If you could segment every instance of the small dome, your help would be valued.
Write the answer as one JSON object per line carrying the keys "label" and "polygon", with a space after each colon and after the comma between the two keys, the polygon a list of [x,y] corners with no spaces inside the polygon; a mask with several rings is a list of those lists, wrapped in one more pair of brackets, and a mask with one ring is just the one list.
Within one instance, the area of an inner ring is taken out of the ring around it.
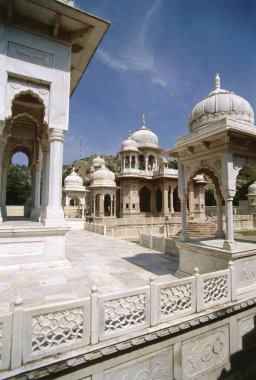
{"label": "small dome", "polygon": [[75,172],[75,168],[73,166],[72,172],[71,174],[67,176],[64,180],[64,189],[67,190],[69,189],[76,190],[80,191],[85,189],[85,187],[83,185],[83,179]]}
{"label": "small dome", "polygon": [[202,183],[206,184],[208,182],[206,182],[203,174],[197,174],[193,179],[196,183],[200,183],[204,184]]}
{"label": "small dome", "polygon": [[98,154],[97,157],[95,157],[92,161],[92,166],[95,168],[100,168],[104,163],[105,165],[105,162],[103,158],[101,158]]}
{"label": "small dome", "polygon": [[210,93],[201,101],[195,106],[189,118],[189,126],[191,132],[196,130],[201,127],[220,120],[225,117],[229,117],[250,126],[254,126],[254,113],[252,108],[246,100],[230,91],[225,90],[220,88],[220,79],[219,74],[216,74],[215,81],[215,90]]}
{"label": "small dome", "polygon": [[103,186],[110,187],[108,186],[112,187],[116,186],[115,179],[115,174],[106,167],[104,162],[101,168],[92,173],[91,178],[91,186],[98,186],[105,187]]}
{"label": "small dome", "polygon": [[135,140],[138,144],[138,148],[159,148],[158,143],[158,138],[155,133],[154,133],[145,126],[145,118],[143,114],[142,121],[142,125],[140,129],[135,132],[131,135],[131,139]]}
{"label": "small dome", "polygon": [[122,142],[121,147],[121,152],[127,151],[134,152],[139,152],[138,147],[138,143],[134,140],[132,139],[130,134],[129,134],[127,139]]}
{"label": "small dome", "polygon": [[256,181],[252,183],[248,188],[248,193],[247,195],[251,196],[249,195],[254,196],[252,195],[256,196]]}

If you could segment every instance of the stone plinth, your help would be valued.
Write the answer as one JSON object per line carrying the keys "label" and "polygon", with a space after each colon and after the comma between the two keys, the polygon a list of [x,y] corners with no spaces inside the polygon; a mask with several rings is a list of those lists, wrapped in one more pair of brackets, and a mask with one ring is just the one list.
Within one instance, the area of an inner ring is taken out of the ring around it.
{"label": "stone plinth", "polygon": [[13,266],[17,266],[21,269],[25,269],[25,267],[40,263],[40,265],[47,266],[57,262],[59,264],[64,263],[65,255],[65,236],[69,229],[68,227],[45,227],[38,223],[29,223],[23,223],[3,224],[0,229],[0,270],[6,269],[8,267]]}
{"label": "stone plinth", "polygon": [[204,240],[195,240],[188,242],[176,242],[179,249],[179,268],[175,275],[178,277],[186,277],[194,274],[194,268],[198,267],[201,274],[207,273],[224,269],[227,269],[229,261],[233,262],[236,274],[236,279],[237,291],[239,295],[239,289],[247,285],[247,290],[256,288],[255,279],[256,281],[256,246],[255,242],[245,241],[235,241],[235,249],[232,251],[228,251],[222,248],[224,239],[218,239]]}

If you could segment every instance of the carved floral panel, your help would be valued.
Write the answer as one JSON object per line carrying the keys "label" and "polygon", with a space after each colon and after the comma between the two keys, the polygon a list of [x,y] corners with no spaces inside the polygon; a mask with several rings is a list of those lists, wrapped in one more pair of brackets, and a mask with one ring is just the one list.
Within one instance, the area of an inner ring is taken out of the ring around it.
{"label": "carved floral panel", "polygon": [[211,370],[228,362],[229,358],[229,331],[227,325],[217,329],[211,331],[211,332],[203,334],[189,340],[183,344],[182,349],[182,365],[183,377],[181,378],[187,379],[192,378],[197,380],[198,376]]}
{"label": "carved floral panel", "polygon": [[243,283],[246,282],[250,282],[255,280],[256,278],[256,260],[243,260],[245,261],[240,261],[237,265],[238,280]]}
{"label": "carved floral panel", "polygon": [[172,349],[168,348],[168,349],[141,357],[135,360],[129,361],[129,363],[117,367],[108,371],[104,374],[104,380],[162,380],[173,379],[173,353]]}

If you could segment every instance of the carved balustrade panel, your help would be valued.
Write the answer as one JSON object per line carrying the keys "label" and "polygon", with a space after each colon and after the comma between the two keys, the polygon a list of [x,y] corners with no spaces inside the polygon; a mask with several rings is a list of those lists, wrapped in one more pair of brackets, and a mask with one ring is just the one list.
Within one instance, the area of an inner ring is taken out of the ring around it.
{"label": "carved balustrade panel", "polygon": [[157,300],[160,299],[160,304],[158,307],[158,320],[163,321],[172,319],[177,318],[184,315],[192,313],[196,311],[196,297],[195,280],[194,276],[189,278],[183,279],[166,284],[157,285],[158,291]]}
{"label": "carved balustrade panel", "polygon": [[82,307],[78,308],[74,308],[60,311],[53,313],[42,314],[32,317],[32,352],[42,350],[51,348],[51,347],[72,342],[83,338],[84,331],[83,326],[83,308]]}
{"label": "carved balustrade panel", "polygon": [[46,306],[45,308],[40,308],[24,309],[24,335],[26,338],[23,343],[24,362],[70,350],[74,347],[78,347],[86,345],[89,343],[90,331],[90,299],[89,298],[76,302],[72,301],[72,302],[59,305]]}
{"label": "carved balustrade panel", "polygon": [[230,273],[230,270],[220,271],[213,273],[201,275],[201,279],[202,283],[201,284],[202,288],[198,290],[198,296],[202,290],[203,300],[203,308],[207,308],[213,305],[222,304],[222,303],[231,301],[231,284]]}
{"label": "carved balustrade panel", "polygon": [[99,319],[100,339],[106,339],[110,337],[125,334],[129,331],[137,330],[149,325],[150,321],[150,314],[149,287],[145,287],[135,291],[124,292],[119,295],[113,295],[101,297],[100,300]]}

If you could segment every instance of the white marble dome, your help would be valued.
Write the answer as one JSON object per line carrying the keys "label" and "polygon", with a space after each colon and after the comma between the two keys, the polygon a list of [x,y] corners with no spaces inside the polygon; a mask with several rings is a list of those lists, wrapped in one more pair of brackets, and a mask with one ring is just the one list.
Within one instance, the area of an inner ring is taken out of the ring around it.
{"label": "white marble dome", "polygon": [[67,190],[71,189],[73,190],[77,190],[79,191],[84,189],[85,188],[83,185],[83,179],[75,172],[75,168],[73,167],[71,174],[67,176],[64,180],[64,189]]}
{"label": "white marble dome", "polygon": [[246,195],[256,196],[256,181],[252,183],[248,188],[248,194]]}
{"label": "white marble dome", "polygon": [[105,162],[103,158],[101,158],[98,154],[97,157],[95,157],[92,161],[92,166],[95,168],[100,168],[103,164],[104,166]]}
{"label": "white marble dome", "polygon": [[106,167],[104,162],[101,168],[92,173],[91,178],[91,186],[98,186],[105,187],[103,186],[110,187],[114,187],[116,186],[115,179],[115,174]]}
{"label": "white marble dome", "polygon": [[209,124],[220,120],[225,117],[231,118],[250,126],[254,126],[254,114],[253,110],[251,106],[246,100],[230,91],[225,90],[220,88],[220,78],[218,73],[215,78],[215,90],[210,93],[201,101],[195,106],[189,118],[189,126],[191,133],[199,128]]}
{"label": "white marble dome", "polygon": [[159,148],[158,143],[158,138],[155,133],[154,133],[145,126],[145,118],[143,114],[142,121],[142,125],[140,129],[135,132],[131,135],[131,139],[135,140],[138,144],[138,148]]}
{"label": "white marble dome", "polygon": [[121,152],[127,151],[134,152],[139,152],[138,147],[138,143],[130,137],[132,136],[130,134],[127,139],[122,142],[121,147]]}

